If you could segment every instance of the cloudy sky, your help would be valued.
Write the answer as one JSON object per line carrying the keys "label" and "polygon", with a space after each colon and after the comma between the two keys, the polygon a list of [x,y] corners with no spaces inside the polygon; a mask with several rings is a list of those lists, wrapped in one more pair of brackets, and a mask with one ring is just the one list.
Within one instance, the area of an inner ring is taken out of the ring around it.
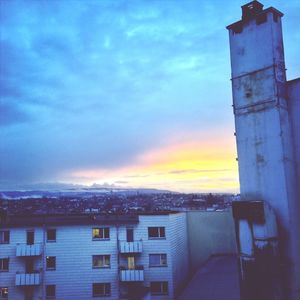
{"label": "cloudy sky", "polygon": [[[0,90],[0,189],[10,189],[43,182],[59,182],[79,184],[107,183],[125,187],[142,187],[168,189],[187,192],[238,191],[238,178],[231,102],[230,69],[228,35],[225,26],[238,20],[241,15],[240,6],[246,2],[238,0],[152,1],[140,0],[78,1],[74,0],[56,1],[2,1],[0,3],[1,40]],[[299,50],[300,40],[299,19],[300,1],[264,0],[265,6],[274,6],[285,13],[284,24],[285,53],[289,79],[299,76],[300,65]]]}

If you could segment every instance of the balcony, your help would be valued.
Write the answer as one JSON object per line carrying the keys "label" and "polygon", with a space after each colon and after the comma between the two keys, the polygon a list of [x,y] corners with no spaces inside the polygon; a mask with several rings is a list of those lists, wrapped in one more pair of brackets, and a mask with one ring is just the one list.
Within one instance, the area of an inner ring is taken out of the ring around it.
{"label": "balcony", "polygon": [[18,273],[16,274],[16,278],[15,282],[16,286],[30,286],[39,285],[40,283],[40,273],[38,272],[34,272],[36,273]]}
{"label": "balcony", "polygon": [[37,256],[41,255],[42,251],[42,246],[40,243],[36,243],[36,244],[29,245],[25,244],[17,244],[16,252],[16,256],[19,257],[33,256]]}
{"label": "balcony", "polygon": [[144,281],[144,271],[143,267],[139,267],[141,268],[131,269],[122,269],[121,267],[120,274],[120,281],[125,282],[140,282]]}
{"label": "balcony", "polygon": [[139,241],[128,242],[126,241],[120,241],[119,244],[119,249],[120,253],[126,254],[127,253],[141,253],[142,251],[142,242],[141,240]]}

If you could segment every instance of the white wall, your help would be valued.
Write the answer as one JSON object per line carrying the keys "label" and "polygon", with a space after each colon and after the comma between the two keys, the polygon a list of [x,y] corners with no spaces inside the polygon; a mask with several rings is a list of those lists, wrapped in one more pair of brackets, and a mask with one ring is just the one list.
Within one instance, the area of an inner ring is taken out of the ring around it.
{"label": "white wall", "polygon": [[188,243],[187,220],[187,213],[182,213],[180,214],[170,215],[170,227],[169,232],[170,244],[171,248],[170,250],[172,258],[172,267],[174,290],[175,296],[179,295],[180,292],[186,282],[188,278],[189,272],[189,252]]}
{"label": "white wall", "polygon": [[[10,230],[10,244],[0,244],[0,258],[4,258],[9,257],[9,272],[0,272],[0,286],[8,287],[9,291],[9,299],[19,300],[24,299],[24,295],[23,288],[15,286],[16,272],[25,273],[25,257],[16,257],[16,243],[26,243],[26,231],[32,229],[32,226],[27,228],[13,228],[15,229],[7,228],[1,228],[1,230]],[[40,229],[35,229],[35,238],[37,242],[42,242],[43,238],[43,231]],[[41,299],[42,293],[41,285],[34,288],[34,295],[35,299]],[[34,266],[36,270],[42,269],[42,261],[40,257],[34,259]]]}
{"label": "white wall", "polygon": [[[68,226],[56,227],[57,231],[57,238],[56,243],[46,243],[46,255],[51,256],[56,256],[56,271],[45,271],[45,280],[46,284],[56,284],[56,289],[57,299],[92,299],[92,283],[101,282],[106,282],[111,283],[111,297],[107,297],[113,299],[118,299],[118,273],[117,250],[116,227],[110,227],[110,240],[106,240],[92,241],[92,227],[102,227],[102,225],[98,226]],[[110,269],[92,269],[92,255],[110,255]]]}
{"label": "white wall", "polygon": [[[126,227],[134,228],[134,240],[143,240],[143,252],[135,255],[137,265],[143,265],[145,278],[143,285],[150,287],[150,281],[168,281],[169,289],[169,294],[165,296],[151,296],[150,299],[173,299],[175,287],[183,282],[188,266],[188,258],[185,213],[166,215],[140,215],[138,224],[118,226],[110,226],[110,240],[92,241],[92,227],[109,227],[105,225],[84,225],[48,226],[56,229],[56,242],[45,242],[43,256],[35,257],[36,269],[42,270],[42,284],[34,287],[34,299],[42,299],[45,293],[44,285],[56,284],[56,299],[64,300],[69,299],[92,299],[92,282],[111,282],[111,297],[104,297],[108,299],[119,299],[119,286],[127,284],[119,282],[119,272],[117,235],[120,240],[126,240]],[[9,272],[0,272],[0,286],[9,286],[9,299],[24,299],[24,288],[15,286],[15,275],[17,271],[25,272],[25,257],[16,257],[16,243],[26,243],[26,230],[31,228],[10,228],[10,244],[0,244],[0,258],[10,257]],[[92,255],[111,255],[111,267],[107,269],[92,269]],[[149,267],[149,254],[160,254],[166,252],[168,267]],[[166,239],[148,239],[148,227],[165,227]],[[56,270],[45,270],[45,256],[56,256]],[[43,228],[35,228],[35,243],[42,243],[45,238]],[[127,265],[126,255],[120,254],[120,265]]]}
{"label": "white wall", "polygon": [[[140,230],[141,234],[146,238],[143,241],[143,257],[145,269],[145,285],[150,287],[150,281],[168,281],[169,292],[169,296],[151,296],[151,299],[173,299],[174,291],[172,276],[172,260],[170,244],[171,242],[170,222],[169,215],[150,215],[152,216],[143,215],[139,216],[140,222]],[[168,267],[149,267],[149,254],[159,254],[162,253],[166,253],[167,257]],[[154,227],[165,227],[166,239],[148,239],[148,227]]]}

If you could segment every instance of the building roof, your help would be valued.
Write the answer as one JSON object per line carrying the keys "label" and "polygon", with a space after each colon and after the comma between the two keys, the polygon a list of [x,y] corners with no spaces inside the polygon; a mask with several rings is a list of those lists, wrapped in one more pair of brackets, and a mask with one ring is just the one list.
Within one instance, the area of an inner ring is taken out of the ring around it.
{"label": "building roof", "polygon": [[139,223],[139,215],[166,215],[179,213],[172,211],[160,211],[158,212],[145,213],[127,214],[51,214],[29,215],[8,215],[4,212],[0,213],[0,225],[8,227],[33,226],[41,226],[45,225],[49,226],[60,225],[99,225],[103,224],[110,225],[135,224]]}
{"label": "building roof", "polygon": [[290,80],[287,81],[287,84],[292,84],[296,83],[300,81],[300,77]]}
{"label": "building roof", "polygon": [[237,29],[241,28],[247,23],[251,20],[258,18],[270,12],[279,17],[282,17],[284,14],[275,8],[274,7],[270,7],[266,9],[263,9],[263,5],[259,2],[257,1],[253,1],[241,6],[242,10],[242,19],[229,25],[226,28],[230,30],[231,29],[235,31]]}
{"label": "building roof", "polygon": [[123,224],[134,224],[139,222],[138,215],[120,215],[98,214],[48,214],[46,215],[10,215],[1,217],[0,224],[7,227],[31,226],[56,225],[87,225],[110,224],[116,224],[114,225]]}

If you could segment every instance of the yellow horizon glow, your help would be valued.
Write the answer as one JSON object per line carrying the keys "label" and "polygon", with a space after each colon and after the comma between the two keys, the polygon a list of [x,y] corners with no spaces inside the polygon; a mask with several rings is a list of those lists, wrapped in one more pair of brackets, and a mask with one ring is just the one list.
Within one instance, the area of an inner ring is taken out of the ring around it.
{"label": "yellow horizon glow", "polygon": [[129,166],[113,169],[101,169],[77,170],[73,172],[69,175],[73,182],[82,183],[90,185],[94,183],[103,184],[103,183],[114,184],[125,188],[129,187],[134,188],[152,188],[163,189],[181,192],[226,192],[235,193],[239,192],[238,169],[238,165],[235,159],[235,149],[233,144],[230,140],[224,138],[222,139],[203,142],[196,142],[176,143],[149,151],[137,157],[135,164]]}

